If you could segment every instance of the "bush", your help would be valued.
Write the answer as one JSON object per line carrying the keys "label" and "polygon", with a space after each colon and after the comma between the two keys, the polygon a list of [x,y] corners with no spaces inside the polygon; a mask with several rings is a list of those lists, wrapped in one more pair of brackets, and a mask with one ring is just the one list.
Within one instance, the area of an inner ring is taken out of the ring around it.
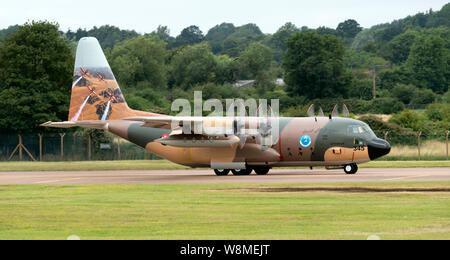
{"label": "bush", "polygon": [[436,129],[436,131],[443,132],[450,130],[450,103],[445,103],[441,104],[437,103],[432,103],[434,104],[429,105],[426,111],[425,110],[425,114],[429,120],[433,121],[438,129]]}
{"label": "bush", "polygon": [[425,123],[425,118],[421,115],[418,113],[411,110],[405,110],[401,112],[392,116],[389,122],[395,123],[405,128],[408,128],[417,131],[423,130]]}
{"label": "bush", "polygon": [[425,108],[425,105],[433,103],[436,98],[436,96],[432,90],[428,89],[417,89],[413,94],[412,96],[411,103],[414,107],[415,108]]}
{"label": "bush", "polygon": [[412,99],[413,95],[413,94],[417,89],[416,87],[410,84],[409,85],[401,84],[396,84],[391,93],[392,93],[393,97],[394,97],[401,101],[406,105],[410,103]]}
{"label": "bush", "polygon": [[401,144],[404,145],[413,145],[417,144],[417,136],[415,132],[404,128],[396,124],[392,123],[385,122],[376,116],[372,115],[364,116],[358,119],[365,122],[372,128],[378,137],[383,138],[386,131],[388,132],[387,140],[389,141],[391,145]]}
{"label": "bush", "polygon": [[365,114],[369,112],[371,107],[371,101],[367,101],[358,99],[346,99],[348,100],[344,100],[343,103],[346,104],[349,109],[351,113],[358,114]]}
{"label": "bush", "polygon": [[371,104],[370,112],[372,113],[381,114],[389,114],[398,113],[399,111],[403,111],[405,107],[403,103],[396,99],[392,98],[379,98],[372,101]]}
{"label": "bush", "polygon": [[450,91],[448,91],[443,95],[442,100],[442,102],[448,104],[450,104]]}

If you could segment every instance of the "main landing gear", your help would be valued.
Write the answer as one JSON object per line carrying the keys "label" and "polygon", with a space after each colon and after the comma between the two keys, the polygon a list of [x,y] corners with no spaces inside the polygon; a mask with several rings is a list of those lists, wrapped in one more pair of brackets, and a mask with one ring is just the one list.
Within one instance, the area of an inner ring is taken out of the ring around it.
{"label": "main landing gear", "polygon": [[214,169],[215,174],[218,176],[225,176],[229,174],[230,172],[231,171],[233,175],[238,176],[249,175],[252,173],[253,169],[257,175],[266,175],[270,171],[270,167],[256,167],[252,168],[248,167],[245,169],[231,169],[233,170],[227,169]]}
{"label": "main landing gear", "polygon": [[348,174],[355,174],[358,170],[358,166],[355,164],[348,164],[350,165],[345,165],[344,168],[345,173]]}

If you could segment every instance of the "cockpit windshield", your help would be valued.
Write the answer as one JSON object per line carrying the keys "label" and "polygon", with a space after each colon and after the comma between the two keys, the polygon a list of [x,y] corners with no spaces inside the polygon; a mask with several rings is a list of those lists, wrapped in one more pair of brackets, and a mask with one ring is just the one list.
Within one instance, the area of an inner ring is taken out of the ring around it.
{"label": "cockpit windshield", "polygon": [[376,137],[376,136],[369,126],[365,124],[361,125],[349,125],[348,128],[347,133],[350,135],[357,135],[361,136],[361,135],[369,137]]}

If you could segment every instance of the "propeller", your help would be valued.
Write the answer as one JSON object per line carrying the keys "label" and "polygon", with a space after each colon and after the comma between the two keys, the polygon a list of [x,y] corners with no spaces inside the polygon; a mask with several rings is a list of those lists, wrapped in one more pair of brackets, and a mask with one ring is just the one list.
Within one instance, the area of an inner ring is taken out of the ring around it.
{"label": "propeller", "polygon": [[314,117],[318,116],[319,117],[323,117],[324,115],[323,109],[320,107],[319,106],[319,111],[316,116],[315,109],[315,105],[313,104],[311,104],[307,111],[307,116],[310,117]]}
{"label": "propeller", "polygon": [[[245,132],[245,123],[240,119],[236,119],[236,116],[233,122],[233,134],[240,139],[239,144],[239,145],[241,149],[243,148],[246,142],[247,138],[247,136]],[[234,110],[236,106],[238,113],[238,118],[244,116],[244,118],[247,118],[247,113],[243,100],[237,100],[240,102],[238,103],[235,101],[232,102],[228,109],[228,115],[235,115],[235,111]]]}
{"label": "propeller", "polygon": [[308,109],[307,112],[307,116],[310,117],[315,117],[315,105],[313,104],[311,104]]}
{"label": "propeller", "polygon": [[339,104],[336,104],[333,109],[331,114],[333,118],[334,117],[338,117],[339,116],[338,105]]}
{"label": "propeller", "polygon": [[348,107],[345,105],[347,104],[343,104],[342,116],[345,117],[349,117],[350,113]]}
{"label": "propeller", "polygon": [[268,149],[270,148],[264,145],[263,144],[263,138],[270,136],[272,128],[272,122],[271,118],[275,116],[274,112],[271,106],[269,106],[270,114],[270,118],[267,112],[269,111],[264,111],[264,109],[261,103],[258,112],[259,122],[259,126],[257,130],[258,134],[256,137],[256,143],[262,146],[260,147],[263,151]]}
{"label": "propeller", "polygon": [[242,121],[235,119],[233,122],[233,127],[234,135],[238,137],[240,140],[239,145],[240,143],[240,148],[242,149],[246,142],[247,137],[243,129],[244,129],[245,125]]}
{"label": "propeller", "polygon": [[319,106],[319,111],[318,115],[319,117],[323,117],[324,115],[323,109],[320,107]]}

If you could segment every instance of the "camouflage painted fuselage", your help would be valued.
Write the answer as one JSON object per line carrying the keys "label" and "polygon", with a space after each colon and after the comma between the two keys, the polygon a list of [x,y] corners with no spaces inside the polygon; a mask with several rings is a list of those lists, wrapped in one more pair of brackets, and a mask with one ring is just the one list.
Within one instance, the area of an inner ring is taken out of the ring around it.
{"label": "camouflage painted fuselage", "polygon": [[[308,117],[304,118],[278,118],[279,130],[279,135],[270,137],[273,141],[268,149],[261,149],[261,145],[250,137],[242,148],[237,144],[227,147],[176,147],[164,145],[155,141],[165,135],[171,134],[171,130],[156,128],[143,127],[141,122],[137,122],[122,120],[109,121],[108,128],[110,132],[138,145],[159,156],[179,164],[195,167],[210,167],[214,163],[244,163],[248,165],[287,166],[338,166],[353,163],[357,164],[371,161],[367,145],[377,137],[370,130],[356,133],[352,132],[355,127],[363,127],[368,130],[368,125],[360,121],[347,118]],[[311,138],[311,142],[307,147],[303,146],[300,140],[305,134]],[[197,142],[208,142],[207,139],[198,139]]]}

